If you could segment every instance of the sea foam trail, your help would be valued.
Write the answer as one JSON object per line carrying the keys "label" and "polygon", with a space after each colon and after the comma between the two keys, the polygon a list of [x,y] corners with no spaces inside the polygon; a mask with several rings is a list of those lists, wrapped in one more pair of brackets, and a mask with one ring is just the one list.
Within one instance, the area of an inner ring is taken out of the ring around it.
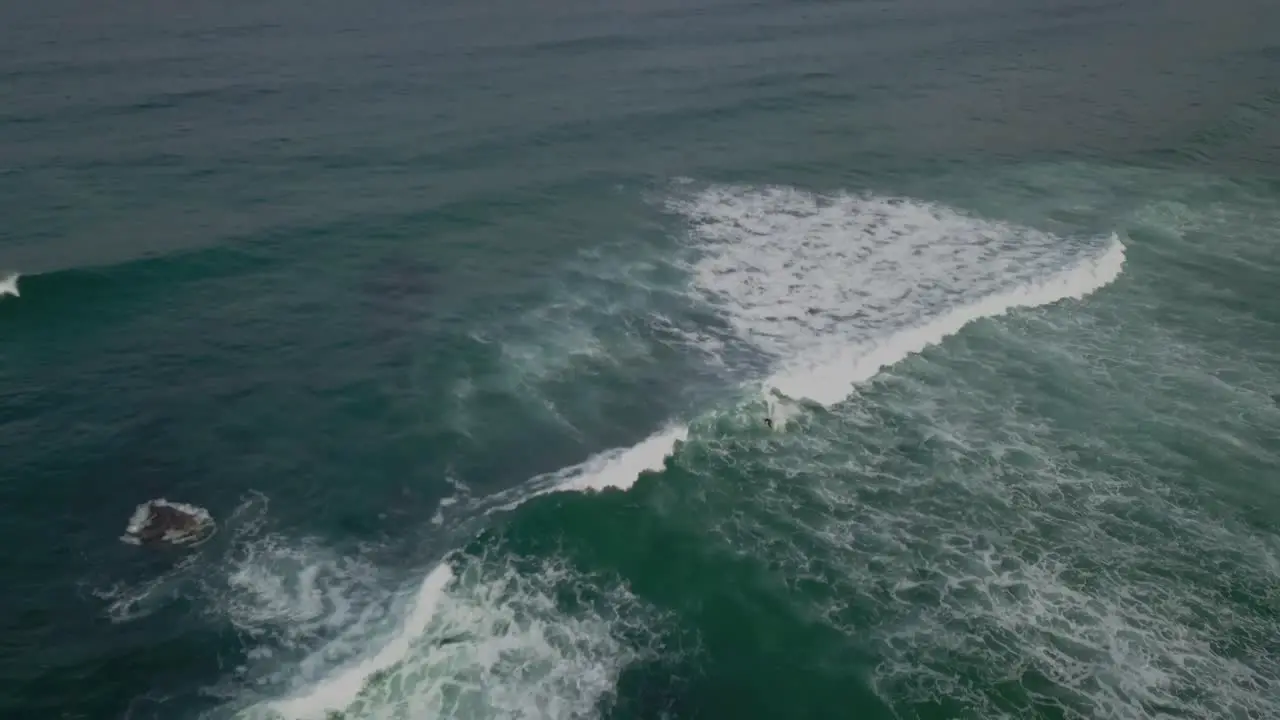
{"label": "sea foam trail", "polygon": [[879,370],[944,339],[974,320],[1003,314],[1013,308],[1044,305],[1068,298],[1080,298],[1112,282],[1123,269],[1125,246],[1114,236],[1083,241],[1063,238],[1021,226],[974,217],[944,206],[910,199],[848,194],[820,195],[793,189],[715,186],[669,202],[669,206],[690,221],[693,258],[688,264],[694,296],[717,310],[738,337],[771,358],[772,371],[765,385],[787,395],[828,404],[839,401]]}
{"label": "sea foam trail", "polygon": [[1016,308],[1048,305],[1066,299],[1080,299],[1109,284],[1121,274],[1125,257],[1123,244],[1116,239],[1103,255],[1050,278],[996,294],[946,312],[942,316],[911,328],[891,334],[882,340],[835,347],[787,363],[764,384],[790,397],[809,399],[826,406],[839,402],[849,396],[856,385],[871,378],[881,370],[942,341],[972,322],[985,318],[996,317]]}

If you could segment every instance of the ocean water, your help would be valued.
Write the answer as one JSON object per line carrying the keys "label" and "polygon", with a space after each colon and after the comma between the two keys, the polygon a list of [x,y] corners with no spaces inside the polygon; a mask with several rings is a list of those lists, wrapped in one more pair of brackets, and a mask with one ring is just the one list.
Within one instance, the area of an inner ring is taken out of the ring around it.
{"label": "ocean water", "polygon": [[[54,0],[0,9],[0,561],[0,717],[231,720],[838,718],[1280,718],[1280,5],[1267,1],[697,0],[690,2],[193,2],[100,5]],[[207,509],[217,533],[196,546],[144,547],[119,540],[137,505],[158,497]]]}

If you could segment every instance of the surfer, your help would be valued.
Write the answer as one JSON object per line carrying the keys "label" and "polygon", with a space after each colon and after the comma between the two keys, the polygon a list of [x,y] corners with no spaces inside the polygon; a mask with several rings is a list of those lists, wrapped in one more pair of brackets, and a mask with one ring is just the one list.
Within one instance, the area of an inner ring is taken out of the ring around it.
{"label": "surfer", "polygon": [[468,638],[468,633],[457,633],[437,640],[437,646],[442,646],[461,642]]}
{"label": "surfer", "polygon": [[767,416],[764,419],[765,424],[770,428],[772,429],[774,427],[772,418]]}

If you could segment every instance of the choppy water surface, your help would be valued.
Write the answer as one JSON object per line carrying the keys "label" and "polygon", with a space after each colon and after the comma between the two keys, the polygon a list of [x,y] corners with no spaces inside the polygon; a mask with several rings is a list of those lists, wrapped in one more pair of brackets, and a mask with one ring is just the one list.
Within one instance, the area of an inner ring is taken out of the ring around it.
{"label": "choppy water surface", "polygon": [[[407,3],[89,8],[63,1],[0,13],[0,210],[0,531],[5,535],[1,712],[12,718],[1067,718],[1268,718],[1280,713],[1280,267],[1278,11],[1263,2],[1189,3],[716,3],[628,6]],[[119,542],[136,506],[156,497],[208,509],[217,530],[194,545],[166,549]]]}

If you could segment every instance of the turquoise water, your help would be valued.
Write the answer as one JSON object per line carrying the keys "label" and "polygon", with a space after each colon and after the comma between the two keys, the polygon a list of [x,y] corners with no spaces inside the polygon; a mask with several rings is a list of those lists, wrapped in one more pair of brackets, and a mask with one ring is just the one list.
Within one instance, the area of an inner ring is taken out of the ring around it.
{"label": "turquoise water", "polygon": [[[0,531],[9,550],[1,559],[0,714],[7,718],[1016,718],[1270,718],[1280,714],[1280,110],[1280,6],[1252,0],[1212,3],[817,2],[585,3],[217,3],[100,8],[59,1],[0,10]],[[159,497],[207,508],[218,532],[198,547],[139,547],[118,540],[136,506]]]}

